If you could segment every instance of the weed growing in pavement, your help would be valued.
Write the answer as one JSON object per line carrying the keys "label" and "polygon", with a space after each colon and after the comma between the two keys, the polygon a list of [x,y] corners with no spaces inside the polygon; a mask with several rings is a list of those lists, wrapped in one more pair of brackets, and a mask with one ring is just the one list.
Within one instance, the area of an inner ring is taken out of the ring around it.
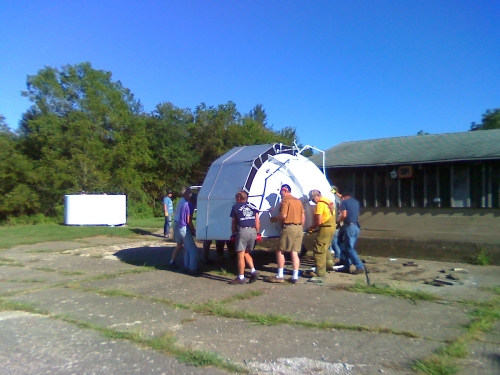
{"label": "weed growing in pavement", "polygon": [[36,270],[46,272],[56,272],[56,269],[45,267],[40,267],[38,268],[33,268]]}
{"label": "weed growing in pavement", "polygon": [[0,266],[9,266],[20,267],[24,267],[24,264],[13,259],[2,257],[0,257]]}
{"label": "weed growing in pavement", "polygon": [[414,302],[419,301],[435,301],[441,299],[437,296],[423,291],[416,291],[404,289],[394,288],[389,286],[385,287],[381,287],[374,285],[370,285],[370,286],[359,283],[352,285],[342,285],[332,286],[331,289],[336,290],[346,290],[352,292],[359,292],[363,293],[383,295],[393,297],[408,299]]}
{"label": "weed growing in pavement", "polygon": [[486,265],[490,265],[492,261],[491,256],[491,255],[486,249],[482,248],[473,254],[471,261],[472,264],[484,266]]}
{"label": "weed growing in pavement", "polygon": [[46,281],[42,279],[37,279],[33,278],[31,279],[16,279],[8,280],[9,282],[18,283],[40,283]]}
{"label": "weed growing in pavement", "polygon": [[468,347],[471,342],[479,339],[480,335],[490,331],[493,326],[500,320],[500,298],[495,298],[484,302],[465,301],[465,304],[473,307],[472,311],[468,314],[471,316],[471,321],[465,325],[463,334],[456,338],[437,350],[433,355],[428,358],[415,362],[413,369],[421,373],[431,375],[449,374],[451,375],[456,374],[461,370],[456,359],[465,358],[469,355],[469,351]]}
{"label": "weed growing in pavement", "polygon": [[235,302],[233,301],[241,300],[252,299],[251,298],[260,296],[264,294],[264,292],[260,290],[250,290],[245,292],[236,294],[232,296],[225,299],[219,301],[220,304]]}
{"label": "weed growing in pavement", "polygon": [[11,301],[0,298],[0,311],[22,311],[30,313],[34,313],[39,314],[48,315],[48,312],[35,307],[30,304],[25,303],[21,302]]}
{"label": "weed growing in pavement", "polygon": [[186,324],[191,323],[196,321],[196,319],[194,318],[185,318],[181,320],[180,323],[181,324]]}
{"label": "weed growing in pavement", "polygon": [[63,275],[69,276],[76,275],[84,275],[85,273],[81,271],[59,271],[60,274]]}
{"label": "weed growing in pavement", "polygon": [[232,273],[222,268],[219,270],[215,270],[211,272],[219,276],[230,277],[234,276],[236,275]]}

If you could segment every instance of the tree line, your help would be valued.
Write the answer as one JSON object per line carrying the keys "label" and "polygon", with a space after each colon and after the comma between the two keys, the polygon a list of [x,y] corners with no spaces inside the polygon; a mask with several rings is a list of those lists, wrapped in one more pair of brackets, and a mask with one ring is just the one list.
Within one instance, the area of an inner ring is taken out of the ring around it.
{"label": "tree line", "polygon": [[154,213],[167,189],[178,191],[185,185],[201,185],[211,163],[233,147],[238,146],[280,142],[289,145],[298,139],[295,128],[287,127],[276,132],[267,122],[267,115],[262,105],[258,104],[248,113],[242,115],[232,101],[212,107],[202,103],[194,109],[180,108],[169,102],[160,102],[151,113],[146,113],[138,99],[119,81],[113,80],[111,72],[93,69],[89,62],[59,68],[45,67],[27,78],[27,90],[21,93],[33,104],[22,116],[17,131],[11,131],[5,122],[5,118],[0,115],[0,222],[18,217],[35,216],[62,218],[64,195],[84,192],[128,195],[128,216],[148,216]]}

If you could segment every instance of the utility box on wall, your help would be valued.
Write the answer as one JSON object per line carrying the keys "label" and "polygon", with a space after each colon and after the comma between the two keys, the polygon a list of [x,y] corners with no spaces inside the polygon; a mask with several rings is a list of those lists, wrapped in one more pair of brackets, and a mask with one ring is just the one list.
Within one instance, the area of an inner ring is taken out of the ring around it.
{"label": "utility box on wall", "polygon": [[109,226],[122,225],[126,223],[126,195],[85,194],[81,195],[65,195],[65,225],[107,225]]}

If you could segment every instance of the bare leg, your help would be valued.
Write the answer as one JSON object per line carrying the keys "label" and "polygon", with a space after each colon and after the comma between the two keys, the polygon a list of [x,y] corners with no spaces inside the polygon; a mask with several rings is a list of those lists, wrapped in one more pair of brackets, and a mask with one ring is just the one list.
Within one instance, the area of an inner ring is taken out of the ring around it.
{"label": "bare leg", "polygon": [[241,251],[237,252],[237,257],[238,269],[239,275],[244,275],[245,265],[245,251]]}
{"label": "bare leg", "polygon": [[300,262],[299,255],[298,257],[298,252],[292,251],[291,252],[291,257],[293,270],[299,270]]}
{"label": "bare leg", "polygon": [[182,243],[181,245],[177,244],[172,255],[170,263],[174,263],[177,256],[182,247]]}
{"label": "bare leg", "polygon": [[247,265],[250,270],[254,269],[254,266],[253,259],[249,252],[244,251],[244,260],[245,260]]}
{"label": "bare leg", "polygon": [[284,268],[285,262],[285,258],[283,252],[280,250],[276,250],[276,254],[277,264],[278,268]]}

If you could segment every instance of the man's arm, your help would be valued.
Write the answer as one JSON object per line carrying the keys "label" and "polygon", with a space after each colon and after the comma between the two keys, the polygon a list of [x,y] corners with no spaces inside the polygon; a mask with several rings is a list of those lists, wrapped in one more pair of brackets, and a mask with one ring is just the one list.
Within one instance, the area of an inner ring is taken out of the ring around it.
{"label": "man's arm", "polygon": [[341,212],[339,218],[337,219],[337,223],[339,223],[343,221],[344,221],[344,220],[347,216],[347,210],[344,209],[344,210],[339,211]]}
{"label": "man's arm", "polygon": [[269,218],[271,219],[269,220],[273,223],[277,221],[282,221],[282,222],[286,219],[288,212],[288,211],[287,207],[284,206],[284,202],[281,202],[280,205],[279,213],[277,216]]}
{"label": "man's arm", "polygon": [[260,231],[260,222],[259,215],[258,211],[255,215],[255,228],[257,233],[261,232]]}
{"label": "man's arm", "polygon": [[232,218],[232,233],[233,235],[236,234],[237,230],[237,223],[235,218],[233,216]]}
{"label": "man's arm", "polygon": [[163,205],[165,216],[168,216],[168,209],[167,204],[164,203]]}
{"label": "man's arm", "polygon": [[189,227],[190,228],[193,235],[197,234],[196,233],[196,228],[194,227],[193,220],[192,221],[193,217],[190,212],[189,214],[188,212],[187,216],[187,220]]}

